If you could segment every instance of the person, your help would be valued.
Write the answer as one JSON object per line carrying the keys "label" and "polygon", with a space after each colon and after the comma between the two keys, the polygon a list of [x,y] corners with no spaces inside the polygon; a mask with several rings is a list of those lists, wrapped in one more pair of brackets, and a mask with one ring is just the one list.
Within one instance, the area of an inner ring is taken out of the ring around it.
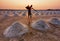
{"label": "person", "polygon": [[30,5],[26,6],[26,8],[28,11],[28,15],[29,25],[31,21],[32,23],[32,13],[31,12],[32,6],[33,5],[29,6]]}
{"label": "person", "polygon": [[32,7],[32,4],[30,7],[29,5],[25,8],[28,9],[28,19],[30,17],[31,19],[32,15],[31,11]]}

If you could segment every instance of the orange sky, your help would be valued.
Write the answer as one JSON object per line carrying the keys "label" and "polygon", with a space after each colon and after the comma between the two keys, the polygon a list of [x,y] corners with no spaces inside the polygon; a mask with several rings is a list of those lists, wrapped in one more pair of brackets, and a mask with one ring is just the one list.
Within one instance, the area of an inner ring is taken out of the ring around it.
{"label": "orange sky", "polygon": [[28,4],[31,5],[32,3],[33,7],[33,8],[38,9],[50,9],[48,8],[53,9],[60,9],[60,0],[0,0],[0,9],[25,9],[25,8]]}

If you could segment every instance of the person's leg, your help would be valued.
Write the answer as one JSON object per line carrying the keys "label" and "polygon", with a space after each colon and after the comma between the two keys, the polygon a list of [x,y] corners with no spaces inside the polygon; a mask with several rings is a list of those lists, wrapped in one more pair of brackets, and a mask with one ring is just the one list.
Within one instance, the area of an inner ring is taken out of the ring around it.
{"label": "person's leg", "polygon": [[28,15],[28,26],[30,23],[30,15]]}
{"label": "person's leg", "polygon": [[32,21],[32,15],[28,15],[28,23],[29,25]]}
{"label": "person's leg", "polygon": [[32,21],[32,15],[30,15],[30,24]]}

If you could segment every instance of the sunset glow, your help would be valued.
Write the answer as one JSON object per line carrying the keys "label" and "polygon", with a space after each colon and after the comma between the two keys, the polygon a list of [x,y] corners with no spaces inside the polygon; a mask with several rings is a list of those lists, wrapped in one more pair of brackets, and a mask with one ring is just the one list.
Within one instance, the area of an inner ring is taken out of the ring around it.
{"label": "sunset glow", "polygon": [[33,7],[33,8],[38,9],[50,9],[48,8],[53,9],[60,9],[60,0],[0,0],[0,9],[26,9],[24,8],[28,5],[31,5],[32,3]]}

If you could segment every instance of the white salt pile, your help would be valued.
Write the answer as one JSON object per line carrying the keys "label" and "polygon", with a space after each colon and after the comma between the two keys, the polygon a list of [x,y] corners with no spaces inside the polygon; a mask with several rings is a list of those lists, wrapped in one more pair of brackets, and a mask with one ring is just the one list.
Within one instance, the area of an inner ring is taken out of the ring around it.
{"label": "white salt pile", "polygon": [[43,31],[47,31],[45,30],[49,29],[48,23],[47,25],[45,22],[46,21],[40,20],[37,21],[32,23],[31,26],[33,28],[37,30]]}
{"label": "white salt pile", "polygon": [[15,22],[5,30],[3,34],[4,36],[9,38],[20,37],[24,34],[28,32],[28,30],[26,26],[20,23],[16,22]]}
{"label": "white salt pile", "polygon": [[22,15],[22,16],[26,16],[26,15],[25,11]]}
{"label": "white salt pile", "polygon": [[56,18],[52,18],[50,22],[52,24],[56,25],[60,25],[60,20]]}

